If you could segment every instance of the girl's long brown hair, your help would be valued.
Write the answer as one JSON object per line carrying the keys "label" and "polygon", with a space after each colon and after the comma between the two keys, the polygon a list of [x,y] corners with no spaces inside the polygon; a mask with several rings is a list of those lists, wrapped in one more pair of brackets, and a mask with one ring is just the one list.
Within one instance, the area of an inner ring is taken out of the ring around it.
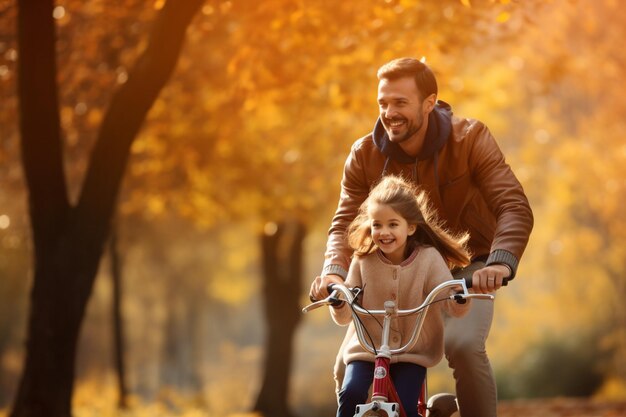
{"label": "girl's long brown hair", "polygon": [[466,246],[469,239],[469,234],[454,235],[445,228],[439,220],[435,212],[430,206],[426,193],[401,177],[395,176],[386,176],[371,190],[369,195],[360,208],[357,216],[350,225],[348,229],[348,240],[356,255],[361,256],[371,253],[377,248],[372,238],[370,220],[368,212],[372,203],[388,205],[406,220],[409,225],[416,225],[416,232],[407,238],[407,255],[420,245],[434,246],[442,255],[450,267],[458,266],[462,267],[470,264],[470,253]]}

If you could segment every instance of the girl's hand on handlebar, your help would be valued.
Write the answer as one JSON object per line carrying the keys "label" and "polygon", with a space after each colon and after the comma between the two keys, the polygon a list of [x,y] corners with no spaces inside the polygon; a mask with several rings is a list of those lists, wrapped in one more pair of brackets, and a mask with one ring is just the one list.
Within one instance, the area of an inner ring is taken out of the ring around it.
{"label": "girl's hand on handlebar", "polygon": [[311,300],[321,300],[325,298],[329,295],[327,288],[329,284],[343,284],[344,282],[342,277],[338,275],[326,275],[316,277],[311,285],[309,296]]}
{"label": "girl's hand on handlebar", "polygon": [[480,269],[474,272],[473,277],[472,289],[477,293],[492,293],[499,289],[503,286],[506,278],[510,276],[510,270],[508,266],[501,264],[493,264]]}

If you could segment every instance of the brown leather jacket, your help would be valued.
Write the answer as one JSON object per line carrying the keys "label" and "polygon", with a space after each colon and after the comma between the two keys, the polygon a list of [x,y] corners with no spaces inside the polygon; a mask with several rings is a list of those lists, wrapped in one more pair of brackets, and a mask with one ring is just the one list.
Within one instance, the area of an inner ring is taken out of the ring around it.
{"label": "brown leather jacket", "polygon": [[452,116],[450,107],[440,100],[429,118],[429,125],[423,150],[417,158],[412,158],[405,154],[398,145],[389,141],[379,120],[372,133],[356,141],[353,145],[345,164],[338,206],[329,231],[323,274],[337,274],[345,278],[353,251],[345,238],[345,232],[372,187],[384,175],[395,174],[411,179],[426,191],[440,218],[453,233],[470,232],[469,247],[475,259],[486,260],[487,265],[497,263],[506,264],[512,269],[511,279],[515,276],[519,260],[525,250],[533,224],[533,214],[522,187],[507,163],[494,138],[484,124],[476,120]]}

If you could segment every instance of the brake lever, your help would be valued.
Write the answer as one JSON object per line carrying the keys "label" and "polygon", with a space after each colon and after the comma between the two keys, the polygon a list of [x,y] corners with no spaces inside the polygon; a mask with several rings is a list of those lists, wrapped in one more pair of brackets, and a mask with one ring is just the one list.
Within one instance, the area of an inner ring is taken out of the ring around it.
{"label": "brake lever", "polygon": [[302,312],[305,313],[309,312],[316,309],[328,304],[328,303],[326,299],[324,300],[317,301],[302,308]]}
{"label": "brake lever", "polygon": [[336,290],[332,290],[329,296],[321,300],[316,300],[311,296],[309,294],[309,299],[313,302],[302,309],[302,313],[306,313],[312,310],[316,309],[325,305],[329,305],[334,307],[338,307],[344,303],[344,300],[341,300],[338,296],[340,293]]}
{"label": "brake lever", "polygon": [[449,296],[449,298],[455,301],[459,304],[465,304],[467,301],[467,299],[474,298],[479,299],[490,300],[494,300],[495,298],[493,295],[489,294],[482,294],[478,293],[466,294],[462,291],[453,295]]}

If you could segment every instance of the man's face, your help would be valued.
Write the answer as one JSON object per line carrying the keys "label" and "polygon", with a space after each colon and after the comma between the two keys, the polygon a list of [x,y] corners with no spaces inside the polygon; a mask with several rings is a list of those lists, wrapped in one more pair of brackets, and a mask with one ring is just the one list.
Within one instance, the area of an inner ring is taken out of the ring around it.
{"label": "man's face", "polygon": [[429,113],[431,108],[426,111],[428,106],[423,105],[430,99],[422,101],[413,77],[404,77],[394,80],[390,80],[384,79],[380,80],[378,88],[378,101],[380,116],[384,127],[391,141],[397,143],[405,142],[418,133],[422,128],[424,124],[424,119]]}

